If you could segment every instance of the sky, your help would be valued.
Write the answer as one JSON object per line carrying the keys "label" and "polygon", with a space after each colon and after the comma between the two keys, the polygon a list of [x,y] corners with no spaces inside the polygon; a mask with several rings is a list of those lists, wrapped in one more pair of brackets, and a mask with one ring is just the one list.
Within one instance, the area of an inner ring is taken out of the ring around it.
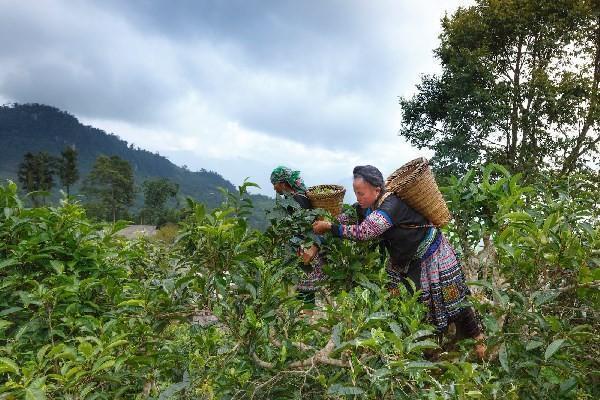
{"label": "sky", "polygon": [[440,72],[433,51],[437,46],[441,18],[472,2],[465,0],[333,0],[259,1],[243,0],[119,1],[0,0],[0,103],[45,103],[74,114],[81,122],[115,134],[134,145],[164,155],[177,165],[216,171],[236,185],[248,178],[261,186],[260,193],[273,195],[268,175],[279,164],[301,171],[307,185],[342,183],[351,193],[351,175],[354,165],[374,164],[386,175],[415,157],[432,155],[425,150],[417,150],[398,135],[401,113],[398,97],[414,94],[421,75]]}

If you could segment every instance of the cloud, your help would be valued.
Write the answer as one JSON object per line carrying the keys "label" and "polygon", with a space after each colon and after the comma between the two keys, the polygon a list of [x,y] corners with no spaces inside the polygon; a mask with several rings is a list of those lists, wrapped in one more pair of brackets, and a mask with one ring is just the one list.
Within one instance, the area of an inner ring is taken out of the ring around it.
{"label": "cloud", "polygon": [[320,2],[276,1],[182,1],[178,2],[142,1],[67,2],[68,1],[5,1],[0,4],[0,98],[10,101],[47,103],[65,109],[86,122],[113,132],[143,148],[170,155],[174,162],[218,171],[239,184],[242,175],[264,176],[274,164],[290,163],[315,181],[331,181],[351,170],[353,163],[372,163],[388,170],[417,152],[396,135],[401,120],[397,96],[409,94],[422,73],[436,70],[431,50],[435,47],[440,18],[446,9],[453,9],[463,1],[328,1]]}

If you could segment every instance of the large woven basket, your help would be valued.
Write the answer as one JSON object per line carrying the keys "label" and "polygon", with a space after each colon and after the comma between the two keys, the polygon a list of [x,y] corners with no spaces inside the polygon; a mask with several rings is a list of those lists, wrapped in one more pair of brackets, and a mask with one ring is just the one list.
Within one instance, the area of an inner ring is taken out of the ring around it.
{"label": "large woven basket", "polygon": [[398,169],[387,178],[386,183],[386,189],[394,193],[403,200],[411,207],[428,219],[433,224],[439,227],[446,225],[451,220],[451,215],[447,206],[437,185],[432,171],[426,158],[418,158],[407,163]]}
{"label": "large woven basket", "polygon": [[346,191],[344,187],[339,185],[316,185],[308,188],[307,195],[313,207],[324,209],[330,212],[334,217],[341,213],[345,191]]}

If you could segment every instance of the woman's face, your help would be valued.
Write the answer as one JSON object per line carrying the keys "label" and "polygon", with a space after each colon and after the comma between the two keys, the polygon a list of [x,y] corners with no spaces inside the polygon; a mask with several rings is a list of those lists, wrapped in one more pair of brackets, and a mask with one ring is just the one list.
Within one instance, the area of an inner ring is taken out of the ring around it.
{"label": "woman's face", "polygon": [[368,208],[372,207],[378,197],[380,193],[381,189],[373,186],[361,178],[355,178],[353,181],[353,187],[357,200],[359,204],[362,208]]}
{"label": "woman's face", "polygon": [[292,191],[291,186],[285,182],[279,182],[273,185],[274,189],[277,193],[281,195]]}

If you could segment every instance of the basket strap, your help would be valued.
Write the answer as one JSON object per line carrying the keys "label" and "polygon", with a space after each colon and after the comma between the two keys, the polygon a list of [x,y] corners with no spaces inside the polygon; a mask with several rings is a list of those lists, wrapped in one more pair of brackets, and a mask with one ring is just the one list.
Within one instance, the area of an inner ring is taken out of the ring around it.
{"label": "basket strap", "polygon": [[437,227],[436,225],[432,224],[417,225],[409,224],[398,224],[397,226],[401,228],[407,229],[411,229],[426,228]]}
{"label": "basket strap", "polygon": [[384,201],[393,193],[389,191],[386,191],[375,204],[375,207],[373,208],[379,208]]}

